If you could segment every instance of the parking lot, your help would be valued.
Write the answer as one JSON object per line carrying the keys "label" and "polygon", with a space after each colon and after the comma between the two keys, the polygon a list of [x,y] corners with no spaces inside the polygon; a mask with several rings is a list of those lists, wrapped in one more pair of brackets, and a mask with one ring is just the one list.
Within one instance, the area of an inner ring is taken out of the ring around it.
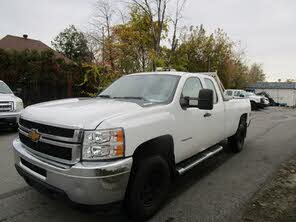
{"label": "parking lot", "polygon": [[[221,153],[206,163],[202,164],[183,176],[178,178],[171,190],[170,197],[165,206],[151,221],[238,221],[242,210],[245,204],[252,196],[268,179],[282,163],[295,155],[296,133],[295,127],[296,123],[296,113],[294,109],[276,108],[269,108],[252,114],[253,119],[249,129],[245,149],[239,154]],[[0,131],[0,146],[1,150],[0,159],[0,222],[5,221],[105,221],[129,221],[118,206],[107,209],[98,209],[89,211],[85,209],[78,209],[65,202],[46,197],[27,186],[22,179],[16,172],[13,165],[13,155],[11,147],[12,140],[18,135],[12,132]]]}

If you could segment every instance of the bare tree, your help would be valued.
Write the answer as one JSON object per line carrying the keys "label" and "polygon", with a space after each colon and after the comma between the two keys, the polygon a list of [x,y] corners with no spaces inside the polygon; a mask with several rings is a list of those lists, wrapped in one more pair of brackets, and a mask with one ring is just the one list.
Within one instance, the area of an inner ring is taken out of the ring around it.
{"label": "bare tree", "polygon": [[[165,21],[167,18],[167,7],[169,0],[132,0],[132,3],[138,7],[145,13],[146,13],[150,21],[150,28],[152,33],[153,41],[153,46],[156,56],[158,60],[160,56],[160,46],[162,35],[164,28]],[[153,70],[156,70],[156,62],[154,59],[153,64]]]}
{"label": "bare tree", "polygon": [[113,70],[115,69],[114,56],[113,48],[112,43],[113,43],[112,34],[112,24],[113,18],[116,13],[116,11],[113,7],[111,0],[97,0],[97,1],[94,6],[94,15],[91,21],[90,22],[91,27],[92,25],[92,29],[88,34],[89,36],[100,45],[101,45],[101,56],[102,62],[104,65],[107,61],[108,62]]}
{"label": "bare tree", "polygon": [[177,48],[179,40],[178,36],[177,36],[179,25],[180,20],[184,17],[183,16],[182,14],[185,7],[186,1],[188,0],[176,0],[176,8],[174,16],[171,19],[173,26],[173,33],[171,43],[171,48],[169,54],[168,63],[169,67],[171,63],[172,54],[173,55]]}

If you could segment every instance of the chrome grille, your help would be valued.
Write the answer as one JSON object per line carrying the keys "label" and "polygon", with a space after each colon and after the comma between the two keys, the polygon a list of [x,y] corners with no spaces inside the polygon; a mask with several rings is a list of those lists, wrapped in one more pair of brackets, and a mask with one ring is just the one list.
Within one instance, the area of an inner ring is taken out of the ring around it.
{"label": "chrome grille", "polygon": [[19,121],[20,125],[28,129],[38,129],[39,132],[42,133],[50,135],[64,137],[69,138],[73,138],[75,131],[74,129],[69,129],[53,126],[51,126],[26,120],[25,120],[22,118],[20,118]]}
{"label": "chrome grille", "polygon": [[12,112],[14,110],[13,103],[12,101],[0,101],[0,112]]}
{"label": "chrome grille", "polygon": [[[54,126],[51,126],[46,124],[33,122],[34,121],[25,120],[21,118],[19,122],[19,136],[22,143],[26,149],[32,153],[41,157],[49,160],[67,164],[73,164],[77,163],[80,159],[81,154],[81,150],[82,130],[78,129],[71,129]],[[40,135],[39,139],[35,142],[31,140],[29,135],[32,130],[36,132]],[[70,137],[70,132],[72,132],[72,137]],[[66,131],[69,134],[65,134]]]}

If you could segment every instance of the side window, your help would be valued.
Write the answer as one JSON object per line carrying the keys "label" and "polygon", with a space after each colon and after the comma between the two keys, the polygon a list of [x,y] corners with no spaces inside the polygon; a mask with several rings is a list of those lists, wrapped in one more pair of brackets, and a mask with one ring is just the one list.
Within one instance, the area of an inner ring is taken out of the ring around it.
{"label": "side window", "polygon": [[183,97],[187,97],[198,98],[199,94],[199,92],[202,88],[202,85],[199,79],[195,77],[192,77],[187,79],[183,87],[182,95]]}
{"label": "side window", "polygon": [[240,97],[242,98],[245,97],[244,91],[240,91],[239,96]]}
{"label": "side window", "polygon": [[232,96],[233,95],[233,91],[227,90],[226,93],[227,96]]}
{"label": "side window", "polygon": [[214,104],[218,103],[218,98],[216,89],[213,82],[212,81],[212,80],[206,78],[205,81],[206,85],[208,89],[212,89],[214,92]]}
{"label": "side window", "polygon": [[239,97],[240,95],[240,91],[235,91],[234,96],[235,96]]}

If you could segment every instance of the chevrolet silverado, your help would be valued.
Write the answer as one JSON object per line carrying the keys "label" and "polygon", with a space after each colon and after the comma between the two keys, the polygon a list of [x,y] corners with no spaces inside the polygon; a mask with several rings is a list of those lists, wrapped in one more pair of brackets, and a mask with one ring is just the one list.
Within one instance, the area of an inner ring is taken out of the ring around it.
{"label": "chevrolet silverado", "polygon": [[170,186],[174,178],[188,171],[201,162],[220,152],[223,148],[219,143],[227,139],[232,152],[240,152],[243,148],[251,110],[250,101],[246,99],[230,99],[224,98],[223,87],[220,82],[209,73],[154,72],[125,75],[113,83],[95,98],[73,98],[47,102],[27,107],[21,114],[19,125],[19,137],[13,143],[16,169],[28,184],[45,188],[50,191],[64,195],[73,202],[85,205],[102,205],[122,201],[129,215],[139,221],[150,217],[155,214],[165,201]]}

